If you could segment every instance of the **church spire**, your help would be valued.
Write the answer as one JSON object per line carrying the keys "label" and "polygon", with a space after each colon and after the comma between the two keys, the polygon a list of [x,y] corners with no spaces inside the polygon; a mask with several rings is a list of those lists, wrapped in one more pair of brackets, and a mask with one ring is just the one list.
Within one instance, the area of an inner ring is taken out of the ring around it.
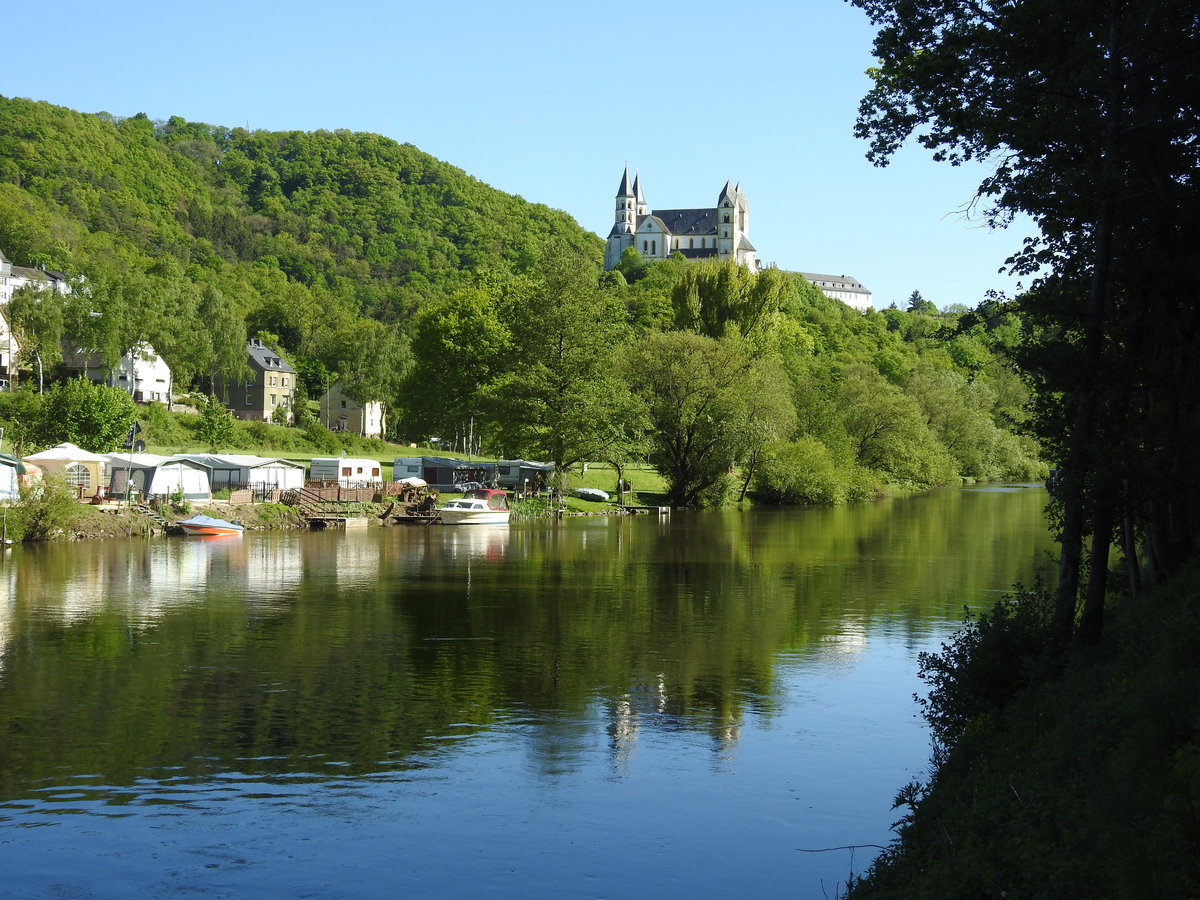
{"label": "church spire", "polygon": [[640,180],[640,173],[635,172],[635,176],[633,184],[633,190],[635,198],[636,211],[639,216],[646,215],[648,211],[647,206],[642,191]]}
{"label": "church spire", "polygon": [[617,192],[616,197],[621,198],[630,197],[634,197],[634,190],[631,186],[628,173],[628,168],[626,165],[623,175],[622,180]]}

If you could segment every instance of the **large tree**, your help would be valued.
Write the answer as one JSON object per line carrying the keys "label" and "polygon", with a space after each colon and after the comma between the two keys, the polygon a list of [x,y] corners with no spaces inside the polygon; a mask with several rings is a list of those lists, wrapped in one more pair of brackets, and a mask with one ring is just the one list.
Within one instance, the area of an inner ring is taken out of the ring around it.
{"label": "large tree", "polygon": [[624,340],[627,329],[624,306],[598,287],[599,271],[564,244],[552,242],[544,249],[533,288],[516,303],[507,303],[502,313],[512,337],[511,359],[506,363],[506,373],[488,388],[489,414],[503,452],[554,461],[560,472],[577,462],[601,458],[611,443],[611,424],[624,415],[629,392],[617,375],[614,350]]}
{"label": "large tree", "polygon": [[[850,0],[876,23],[874,86],[861,103],[857,133],[872,140],[869,158],[883,165],[910,136],[951,164],[983,160],[990,168],[979,189],[993,223],[1004,223],[1017,211],[1031,216],[1040,229],[1011,261],[1019,272],[1041,274],[1024,305],[1042,340],[1027,347],[1024,361],[1038,394],[1036,429],[1061,461],[1064,475],[1056,494],[1061,510],[1058,632],[1068,634],[1083,594],[1082,635],[1099,636],[1113,523],[1122,516],[1141,523],[1147,554],[1160,573],[1168,572],[1197,548],[1200,477],[1185,461],[1198,436],[1200,369],[1189,350],[1200,330],[1200,311],[1191,299],[1198,252],[1194,234],[1200,187],[1197,124],[1200,107],[1200,7],[1190,0],[1020,0]],[[1084,568],[1091,572],[1086,592],[1081,584]],[[1082,547],[1091,536],[1089,566]]]}
{"label": "large tree", "polygon": [[690,332],[650,333],[629,351],[627,366],[631,387],[646,405],[651,426],[652,463],[668,482],[668,504],[688,507],[703,504],[735,465],[766,444],[788,435],[795,415],[785,377],[772,360],[756,358],[737,335],[719,340]]}

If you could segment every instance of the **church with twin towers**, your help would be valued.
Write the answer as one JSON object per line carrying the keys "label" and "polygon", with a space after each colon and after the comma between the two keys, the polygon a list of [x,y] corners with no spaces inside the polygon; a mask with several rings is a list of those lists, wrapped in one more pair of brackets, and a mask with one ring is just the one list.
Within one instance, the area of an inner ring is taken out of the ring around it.
{"label": "church with twin towers", "polygon": [[753,271],[760,269],[756,251],[748,238],[748,204],[741,188],[726,181],[714,207],[689,209],[649,209],[644,197],[639,174],[631,180],[626,166],[616,197],[614,223],[607,238],[604,261],[605,270],[614,269],[628,248],[633,247],[647,260],[664,259],[677,252],[689,259],[731,259]]}

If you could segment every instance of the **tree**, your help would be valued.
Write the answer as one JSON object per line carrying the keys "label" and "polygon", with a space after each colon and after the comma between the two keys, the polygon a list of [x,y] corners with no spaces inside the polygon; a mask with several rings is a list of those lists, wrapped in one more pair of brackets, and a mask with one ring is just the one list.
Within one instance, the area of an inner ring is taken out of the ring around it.
{"label": "tree", "polygon": [[27,285],[16,289],[6,308],[10,324],[20,343],[20,356],[32,360],[37,372],[38,393],[42,393],[44,385],[44,370],[46,366],[62,359],[61,343],[64,332],[65,308],[63,296],[53,289],[37,286]]}
{"label": "tree", "polygon": [[544,249],[536,281],[519,305],[505,304],[503,314],[512,337],[512,359],[505,374],[490,385],[486,392],[488,416],[505,453],[526,455],[554,462],[559,472],[580,461],[598,458],[608,441],[610,424],[621,419],[629,391],[617,376],[614,348],[624,340],[626,329],[623,305],[598,289],[598,271],[561,243],[551,243]]}
{"label": "tree", "polygon": [[197,424],[197,435],[211,453],[231,445],[237,432],[236,422],[231,414],[215,396],[210,395],[198,401],[199,413]]}
{"label": "tree", "polygon": [[[1054,494],[1061,509],[1061,555],[1056,631],[1065,640],[1075,619],[1085,567],[1090,573],[1079,632],[1091,640],[1099,636],[1107,578],[1107,558],[1117,508],[1130,509],[1142,525],[1145,547],[1159,572],[1168,574],[1200,547],[1195,510],[1200,500],[1200,478],[1185,461],[1197,437],[1199,370],[1188,351],[1200,314],[1171,287],[1187,283],[1198,259],[1193,230],[1200,207],[1196,123],[1200,115],[1200,69],[1196,47],[1200,9],[1185,0],[1106,0],[1102,2],[923,0],[853,0],[880,28],[873,47],[881,65],[873,71],[874,86],[861,103],[857,132],[872,141],[868,157],[882,165],[910,136],[950,163],[985,160],[993,167],[980,185],[979,197],[991,199],[988,222],[1004,225],[1017,212],[1030,214],[1040,229],[1010,261],[1019,273],[1045,272],[1021,305],[1045,339],[1029,343],[1021,355],[1037,395],[1033,427],[1058,456],[1064,476]],[[1086,568],[1082,546],[1090,535],[1092,547]],[[1192,521],[1192,528],[1164,527]]]}
{"label": "tree", "polygon": [[416,317],[412,347],[414,363],[405,385],[405,419],[409,426],[424,435],[450,433],[466,418],[483,413],[483,392],[504,373],[511,356],[512,337],[508,326],[501,320],[497,293],[482,286],[458,291],[442,302],[428,305]]}
{"label": "tree", "polygon": [[936,306],[931,302],[923,298],[918,290],[914,290],[909,298],[907,309],[910,312],[932,314],[937,312]]}
{"label": "tree", "polygon": [[95,384],[86,378],[73,378],[52,386],[45,394],[38,431],[39,441],[47,446],[68,441],[95,453],[111,452],[121,444],[136,418],[136,407],[128,394],[121,389]]}
{"label": "tree", "polygon": [[652,463],[668,482],[668,504],[680,506],[701,505],[726,477],[732,466],[766,443],[787,433],[794,418],[785,378],[770,361],[755,359],[741,339],[733,335],[720,341],[690,332],[650,333],[629,350],[627,368],[630,385],[646,406],[651,427]]}

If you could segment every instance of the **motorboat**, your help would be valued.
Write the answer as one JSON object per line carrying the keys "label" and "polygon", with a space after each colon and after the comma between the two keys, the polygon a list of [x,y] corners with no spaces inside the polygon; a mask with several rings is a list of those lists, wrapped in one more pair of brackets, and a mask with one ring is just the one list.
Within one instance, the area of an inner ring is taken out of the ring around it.
{"label": "motorboat", "polygon": [[451,500],[433,511],[444,525],[503,525],[508,524],[510,516],[507,494],[504,490],[489,488],[480,488],[467,490],[462,497]]}
{"label": "motorboat", "polygon": [[239,535],[243,533],[244,527],[240,524],[200,514],[196,514],[188,519],[179,521],[178,525],[183,528],[185,534],[195,536],[228,536]]}

